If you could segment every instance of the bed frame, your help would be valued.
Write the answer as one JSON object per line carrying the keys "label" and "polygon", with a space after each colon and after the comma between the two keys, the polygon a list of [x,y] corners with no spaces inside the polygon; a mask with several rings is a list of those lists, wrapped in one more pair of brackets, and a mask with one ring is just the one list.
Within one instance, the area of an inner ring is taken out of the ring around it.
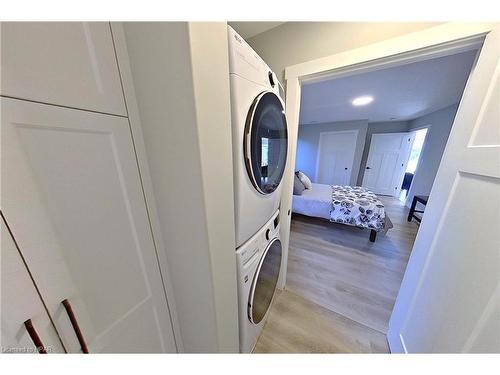
{"label": "bed frame", "polygon": [[[324,222],[332,223],[340,225],[347,225],[340,223],[332,222],[324,218],[315,216],[311,216],[299,213],[291,212],[292,216],[301,216],[313,218],[319,220],[326,221]],[[371,242],[375,242],[377,235],[377,231],[372,229],[370,229],[369,241]],[[356,228],[361,229],[359,230],[367,229],[369,228],[365,228],[359,227],[353,226]]]}

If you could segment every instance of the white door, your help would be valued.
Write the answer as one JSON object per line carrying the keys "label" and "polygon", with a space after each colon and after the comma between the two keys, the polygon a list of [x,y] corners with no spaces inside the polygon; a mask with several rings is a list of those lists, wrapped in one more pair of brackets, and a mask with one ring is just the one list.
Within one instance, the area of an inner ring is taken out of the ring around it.
{"label": "white door", "polygon": [[358,134],[358,131],[337,131],[335,132],[324,132],[320,133],[319,147],[316,172],[316,182],[323,184],[336,185],[350,185]]}
{"label": "white door", "polygon": [[[2,217],[0,221],[1,229],[1,256],[0,260],[1,268],[1,315],[1,336],[0,347],[2,353],[38,353],[33,337],[38,337],[46,353],[64,353],[64,349],[45,309],[26,267]],[[30,333],[26,325],[26,321],[31,324]]]}
{"label": "white door", "polygon": [[385,133],[381,134],[372,134],[368,156],[363,179],[363,186],[377,194],[386,195],[399,196],[399,194],[413,139],[410,133]]}
{"label": "white door", "polygon": [[0,91],[1,95],[34,101],[127,116],[109,22],[1,22],[1,44],[2,52],[1,69],[2,77]]}
{"label": "white door", "polygon": [[78,352],[81,347],[62,302],[65,298],[70,302],[90,352],[176,352],[169,313],[149,224],[128,121],[126,118],[58,107],[12,99],[1,98],[2,114],[2,210],[16,239],[66,349],[70,352]]}
{"label": "white door", "polygon": [[388,338],[392,352],[500,352],[500,109],[500,24],[487,35],[475,68],[468,80],[426,208],[426,212],[419,230],[389,325]]}

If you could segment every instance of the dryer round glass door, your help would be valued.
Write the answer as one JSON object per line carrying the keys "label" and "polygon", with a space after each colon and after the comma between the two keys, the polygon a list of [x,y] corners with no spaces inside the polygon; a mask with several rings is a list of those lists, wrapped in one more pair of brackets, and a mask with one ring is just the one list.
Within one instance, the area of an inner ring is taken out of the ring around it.
{"label": "dryer round glass door", "polygon": [[260,262],[255,276],[253,282],[250,294],[248,308],[248,315],[251,322],[257,324],[263,319],[271,303],[276,287],[280,270],[282,255],[282,248],[280,240],[274,239],[268,246]]}
{"label": "dryer round glass door", "polygon": [[245,162],[248,174],[252,183],[259,193],[264,194],[269,194],[276,190],[282,178],[286,164],[287,152],[287,126],[284,109],[281,99],[271,91],[267,91],[260,94],[254,101],[248,114],[246,123],[244,144]]}

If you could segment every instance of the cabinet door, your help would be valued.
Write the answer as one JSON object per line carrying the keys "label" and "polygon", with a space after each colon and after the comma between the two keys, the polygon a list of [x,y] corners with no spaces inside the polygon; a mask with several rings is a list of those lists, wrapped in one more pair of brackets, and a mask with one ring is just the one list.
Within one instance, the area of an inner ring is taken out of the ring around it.
{"label": "cabinet door", "polygon": [[55,22],[2,22],[1,27],[1,95],[41,102],[126,116],[125,106],[109,23]]}
{"label": "cabinet door", "polygon": [[37,353],[37,349],[26,328],[24,322],[30,319],[32,324],[44,346],[47,353],[63,353],[64,349],[36,290],[35,286],[10,234],[4,221],[0,218],[1,234],[1,254],[0,258],[1,268],[1,353]]}
{"label": "cabinet door", "polygon": [[175,352],[175,347],[168,307],[149,224],[128,122],[125,118],[2,98],[2,128],[3,210],[65,346],[71,352],[79,352],[80,346],[62,303],[65,298],[71,303],[90,352]]}

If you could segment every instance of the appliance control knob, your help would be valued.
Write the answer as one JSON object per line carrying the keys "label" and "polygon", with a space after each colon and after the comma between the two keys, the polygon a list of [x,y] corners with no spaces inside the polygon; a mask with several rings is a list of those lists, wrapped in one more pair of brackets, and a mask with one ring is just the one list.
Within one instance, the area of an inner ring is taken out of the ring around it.
{"label": "appliance control knob", "polygon": [[270,229],[267,229],[265,234],[266,240],[268,240],[269,242],[270,236]]}

